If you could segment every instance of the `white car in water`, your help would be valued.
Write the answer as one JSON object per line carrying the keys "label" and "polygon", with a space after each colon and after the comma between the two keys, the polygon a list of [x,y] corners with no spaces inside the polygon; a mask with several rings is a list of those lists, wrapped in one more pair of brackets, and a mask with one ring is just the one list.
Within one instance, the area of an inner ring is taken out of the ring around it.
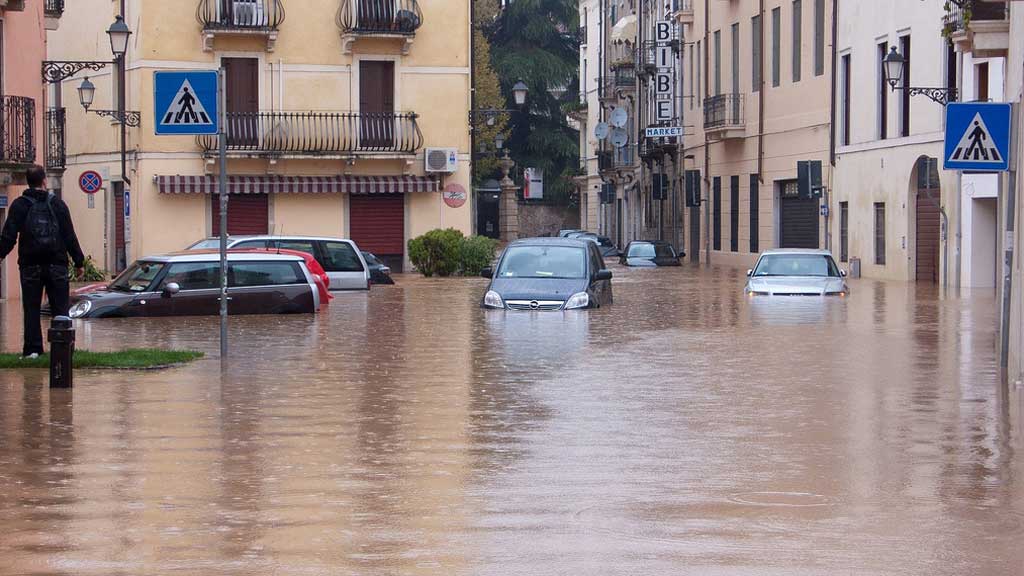
{"label": "white car in water", "polygon": [[762,253],[753,269],[747,271],[748,278],[745,291],[748,295],[797,296],[846,296],[850,292],[845,280],[846,272],[837,266],[831,253],[826,250],[798,249],[772,249]]}

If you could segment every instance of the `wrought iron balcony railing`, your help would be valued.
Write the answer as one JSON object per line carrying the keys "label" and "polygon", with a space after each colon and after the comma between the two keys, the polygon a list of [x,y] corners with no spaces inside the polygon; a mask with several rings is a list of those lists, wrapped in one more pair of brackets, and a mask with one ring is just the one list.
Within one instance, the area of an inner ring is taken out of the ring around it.
{"label": "wrought iron balcony railing", "polygon": [[744,126],[743,117],[743,94],[724,94],[711,97],[704,101],[704,126],[705,130],[728,127],[739,127]]}
{"label": "wrought iron balcony railing", "polygon": [[[417,122],[418,116],[414,113],[295,112],[272,112],[238,113],[228,112],[227,117],[227,147],[229,151],[248,153],[260,156],[279,156],[286,155],[315,156],[380,153],[406,155],[414,154],[423,146],[423,137]],[[203,150],[209,153],[218,149],[217,136],[201,136],[196,139]]]}
{"label": "wrought iron balcony railing", "polygon": [[1001,21],[1007,18],[1006,6],[1005,2],[996,2],[973,0],[960,0],[955,2],[951,1],[947,3],[947,11],[944,18],[945,32],[949,35],[966,32],[970,22],[995,21]]}
{"label": "wrought iron balcony railing", "polygon": [[63,107],[46,110],[46,169],[54,171],[63,171],[66,167],[66,111]]}
{"label": "wrought iron balcony railing", "polygon": [[416,0],[342,0],[337,15],[337,24],[343,33],[358,35],[391,35],[412,36],[421,25],[424,18]]}
{"label": "wrought iron balcony railing", "polygon": [[65,5],[65,0],[45,0],[44,10],[47,17],[58,18],[63,14]]}
{"label": "wrought iron balcony railing", "polygon": [[619,68],[614,71],[613,77],[613,81],[616,88],[627,90],[634,90],[636,86],[636,74],[634,68]]}
{"label": "wrought iron balcony railing", "polygon": [[204,30],[221,31],[268,31],[275,30],[285,21],[285,11],[281,0],[200,0],[197,10],[197,19],[203,26]]}
{"label": "wrought iron balcony railing", "polygon": [[31,164],[35,162],[36,156],[35,115],[35,102],[32,98],[17,96],[1,96],[0,101],[0,163],[7,164]]}

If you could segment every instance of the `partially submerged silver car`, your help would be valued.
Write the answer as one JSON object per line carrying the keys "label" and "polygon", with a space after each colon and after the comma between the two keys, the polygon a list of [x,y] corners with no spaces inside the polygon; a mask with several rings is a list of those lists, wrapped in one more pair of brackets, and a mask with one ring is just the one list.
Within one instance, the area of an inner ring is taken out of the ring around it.
{"label": "partially submerged silver car", "polygon": [[831,253],[826,250],[798,249],[772,249],[762,253],[753,269],[747,272],[748,280],[744,291],[750,295],[797,296],[824,296],[828,295],[845,296],[850,292],[845,280],[846,272],[837,266]]}

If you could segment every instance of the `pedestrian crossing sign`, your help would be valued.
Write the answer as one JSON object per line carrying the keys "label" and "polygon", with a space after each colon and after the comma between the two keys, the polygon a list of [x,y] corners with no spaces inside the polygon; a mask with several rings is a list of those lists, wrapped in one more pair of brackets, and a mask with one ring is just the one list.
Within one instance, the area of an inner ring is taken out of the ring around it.
{"label": "pedestrian crossing sign", "polygon": [[160,135],[213,135],[218,133],[218,71],[159,71],[154,73],[155,134]]}
{"label": "pedestrian crossing sign", "polygon": [[982,171],[987,172],[1008,170],[1009,164],[1008,160],[1010,144],[1010,124],[1011,106],[1007,103],[950,103],[946,110],[946,120],[944,170]]}

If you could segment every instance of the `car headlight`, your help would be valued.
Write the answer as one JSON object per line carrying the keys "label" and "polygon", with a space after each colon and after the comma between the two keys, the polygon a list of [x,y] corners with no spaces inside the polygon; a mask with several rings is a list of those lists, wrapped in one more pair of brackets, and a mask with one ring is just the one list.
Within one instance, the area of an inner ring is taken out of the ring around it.
{"label": "car headlight", "polygon": [[90,300],[81,300],[72,306],[69,311],[69,316],[72,318],[80,318],[85,316],[92,309],[92,305]]}
{"label": "car headlight", "polygon": [[584,308],[589,305],[589,295],[585,292],[581,292],[573,295],[567,300],[564,307],[567,310]]}
{"label": "car headlight", "polygon": [[485,307],[490,308],[505,308],[504,303],[502,299],[498,293],[494,291],[489,291],[485,294],[483,303]]}
{"label": "car headlight", "polygon": [[844,288],[844,290],[826,292],[825,295],[840,296],[847,296],[847,292]]}
{"label": "car headlight", "polygon": [[748,295],[752,297],[755,296],[765,296],[770,295],[770,292],[764,291],[762,291],[748,290]]}

